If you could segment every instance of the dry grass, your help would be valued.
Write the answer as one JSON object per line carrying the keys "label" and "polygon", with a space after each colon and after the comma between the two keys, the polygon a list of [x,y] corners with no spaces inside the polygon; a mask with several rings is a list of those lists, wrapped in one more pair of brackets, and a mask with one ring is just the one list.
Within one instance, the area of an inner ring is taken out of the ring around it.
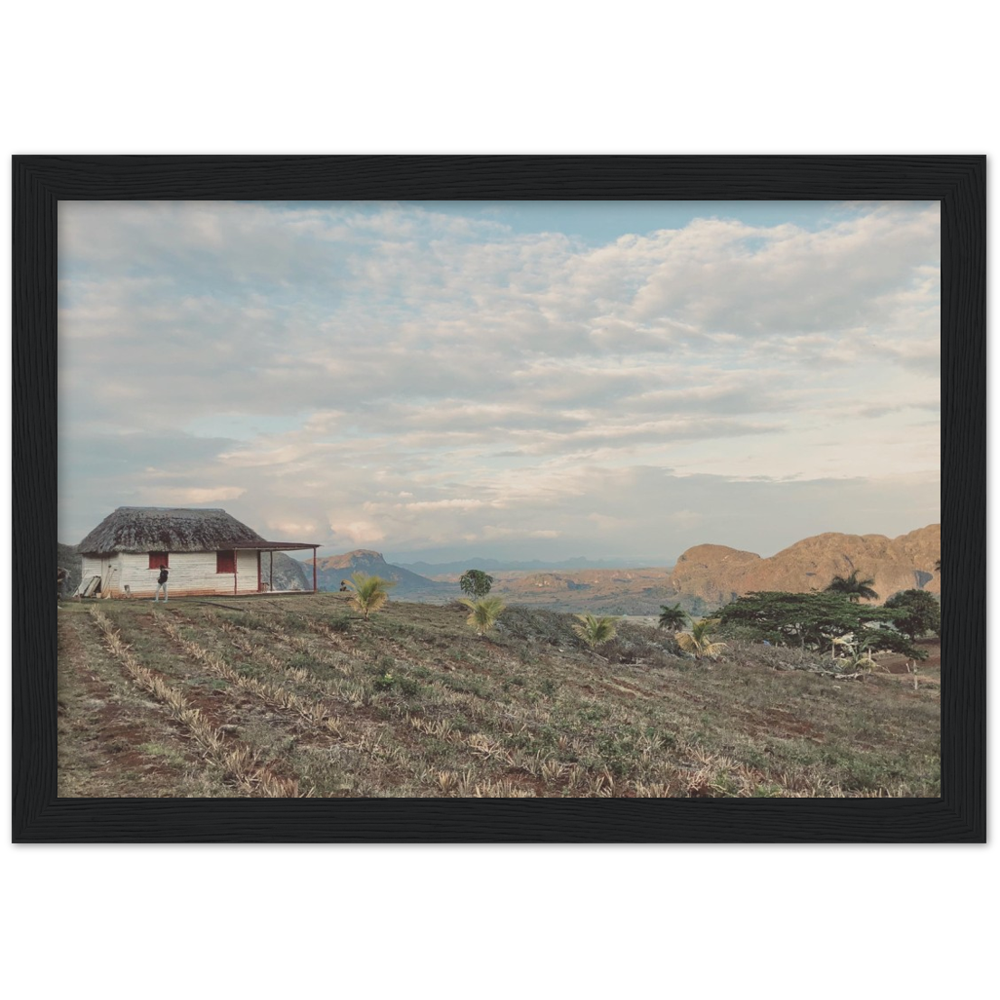
{"label": "dry grass", "polygon": [[165,706],[170,715],[186,728],[211,760],[246,794],[268,797],[295,797],[299,795],[298,781],[282,779],[260,764],[255,753],[247,746],[226,740],[221,731],[210,725],[199,710],[190,706],[184,694],[167,683],[162,677],[139,662],[107,617],[96,609],[91,609],[90,614],[100,630],[110,652],[121,664],[137,685],[146,690]]}
{"label": "dry grass", "polygon": [[[300,794],[299,788],[319,796],[560,797],[937,796],[939,792],[939,691],[934,670],[923,670],[917,691],[910,676],[874,674],[842,682],[801,669],[798,652],[735,643],[713,664],[677,657],[668,634],[624,622],[613,645],[591,652],[572,633],[573,616],[510,608],[490,639],[469,633],[465,607],[391,603],[368,622],[352,614],[341,595],[325,594],[278,601],[244,600],[237,611],[198,602],[173,601],[163,610],[135,602],[105,602],[91,614],[77,603],[60,615],[60,668],[68,685],[99,674],[108,703],[129,722],[144,746],[165,746],[161,761],[179,761],[183,754],[162,735],[165,724],[198,746],[198,753],[143,778],[149,794]],[[79,751],[79,771],[88,759],[74,733],[85,725],[82,696],[71,703],[60,723],[61,752]],[[223,788],[197,773],[199,765],[210,775],[224,773]]]}

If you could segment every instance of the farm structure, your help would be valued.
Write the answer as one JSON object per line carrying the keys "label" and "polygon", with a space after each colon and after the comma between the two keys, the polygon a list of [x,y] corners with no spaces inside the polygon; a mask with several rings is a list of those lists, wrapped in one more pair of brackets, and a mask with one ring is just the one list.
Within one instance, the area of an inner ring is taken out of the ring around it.
{"label": "farm structure", "polygon": [[80,542],[82,578],[80,593],[89,596],[98,593],[103,597],[153,597],[161,565],[169,569],[169,596],[242,595],[273,591],[272,570],[274,552],[313,549],[313,592],[316,588],[316,544],[267,540],[221,509],[118,507]]}

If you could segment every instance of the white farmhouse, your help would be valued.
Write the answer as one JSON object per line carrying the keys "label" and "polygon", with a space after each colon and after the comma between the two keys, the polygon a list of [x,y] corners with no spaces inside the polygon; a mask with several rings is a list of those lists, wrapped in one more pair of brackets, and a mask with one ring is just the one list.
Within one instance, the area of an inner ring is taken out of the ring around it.
{"label": "white farmhouse", "polygon": [[220,595],[244,595],[273,590],[270,578],[271,555],[275,551],[313,549],[313,592],[316,588],[316,544],[268,541],[221,509],[118,507],[82,540],[78,547],[82,557],[82,590],[98,576],[100,596],[123,597],[128,595],[152,597],[161,565],[169,569],[169,596]]}

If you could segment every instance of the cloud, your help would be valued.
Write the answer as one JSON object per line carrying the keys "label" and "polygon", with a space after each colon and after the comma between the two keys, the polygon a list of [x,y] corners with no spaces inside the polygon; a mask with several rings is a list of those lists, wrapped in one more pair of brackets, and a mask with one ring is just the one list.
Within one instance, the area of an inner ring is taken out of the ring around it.
{"label": "cloud", "polygon": [[164,505],[193,506],[238,499],[247,492],[245,488],[220,486],[201,488],[171,488],[158,485],[140,488],[139,495],[150,505],[155,506]]}
{"label": "cloud", "polygon": [[[682,228],[623,233],[604,242],[514,227],[501,204],[491,217],[422,205],[281,205],[225,203],[75,203],[60,207],[60,531],[78,538],[118,503],[222,503],[269,530],[316,532],[324,544],[381,544],[417,551],[458,536],[510,545],[521,539],[575,547],[570,556],[616,545],[634,553],[650,536],[666,547],[687,526],[715,532],[744,517],[690,492],[692,482],[782,484],[821,481],[838,497],[852,481],[884,482],[887,475],[933,476],[937,467],[939,378],[939,214],[936,204],[849,205],[832,220],[764,225],[727,217],[695,219]],[[670,483],[670,502],[651,488],[646,468]],[[833,501],[817,502],[812,523],[837,516]],[[718,487],[738,504],[753,495]],[[754,514],[763,523],[776,504]]]}

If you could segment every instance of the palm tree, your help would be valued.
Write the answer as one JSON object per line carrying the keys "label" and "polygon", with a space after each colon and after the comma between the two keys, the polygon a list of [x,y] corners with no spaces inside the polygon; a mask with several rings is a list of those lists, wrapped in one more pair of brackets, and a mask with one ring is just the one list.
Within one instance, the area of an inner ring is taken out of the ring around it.
{"label": "palm tree", "polygon": [[850,601],[856,603],[863,599],[877,599],[880,595],[870,587],[874,582],[873,578],[858,580],[858,570],[852,570],[847,578],[836,574],[829,585],[825,588],[825,592],[833,592],[843,594]]}
{"label": "palm tree", "polygon": [[679,602],[672,607],[665,606],[661,606],[661,612],[658,623],[658,627],[665,628],[670,632],[675,633],[685,626],[689,616],[680,607]]}
{"label": "palm tree", "polygon": [[369,576],[357,571],[346,584],[353,592],[350,602],[357,610],[361,611],[367,621],[371,613],[380,609],[388,599],[387,590],[396,585],[396,581],[389,581],[377,576]]}
{"label": "palm tree", "polygon": [[693,621],[689,632],[680,633],[677,637],[677,643],[682,650],[694,653],[696,659],[700,659],[705,656],[715,659],[726,646],[726,642],[713,642],[709,631],[718,624],[718,619],[703,619],[697,622]]}
{"label": "palm tree", "polygon": [[476,629],[478,635],[482,636],[491,631],[505,606],[500,597],[484,597],[475,601],[468,598],[459,598],[459,602],[471,610],[466,621],[468,625]]}
{"label": "palm tree", "polygon": [[592,651],[597,646],[613,638],[616,634],[616,623],[618,619],[613,616],[606,616],[596,617],[592,614],[588,613],[574,616],[582,623],[572,625],[573,630]]}

